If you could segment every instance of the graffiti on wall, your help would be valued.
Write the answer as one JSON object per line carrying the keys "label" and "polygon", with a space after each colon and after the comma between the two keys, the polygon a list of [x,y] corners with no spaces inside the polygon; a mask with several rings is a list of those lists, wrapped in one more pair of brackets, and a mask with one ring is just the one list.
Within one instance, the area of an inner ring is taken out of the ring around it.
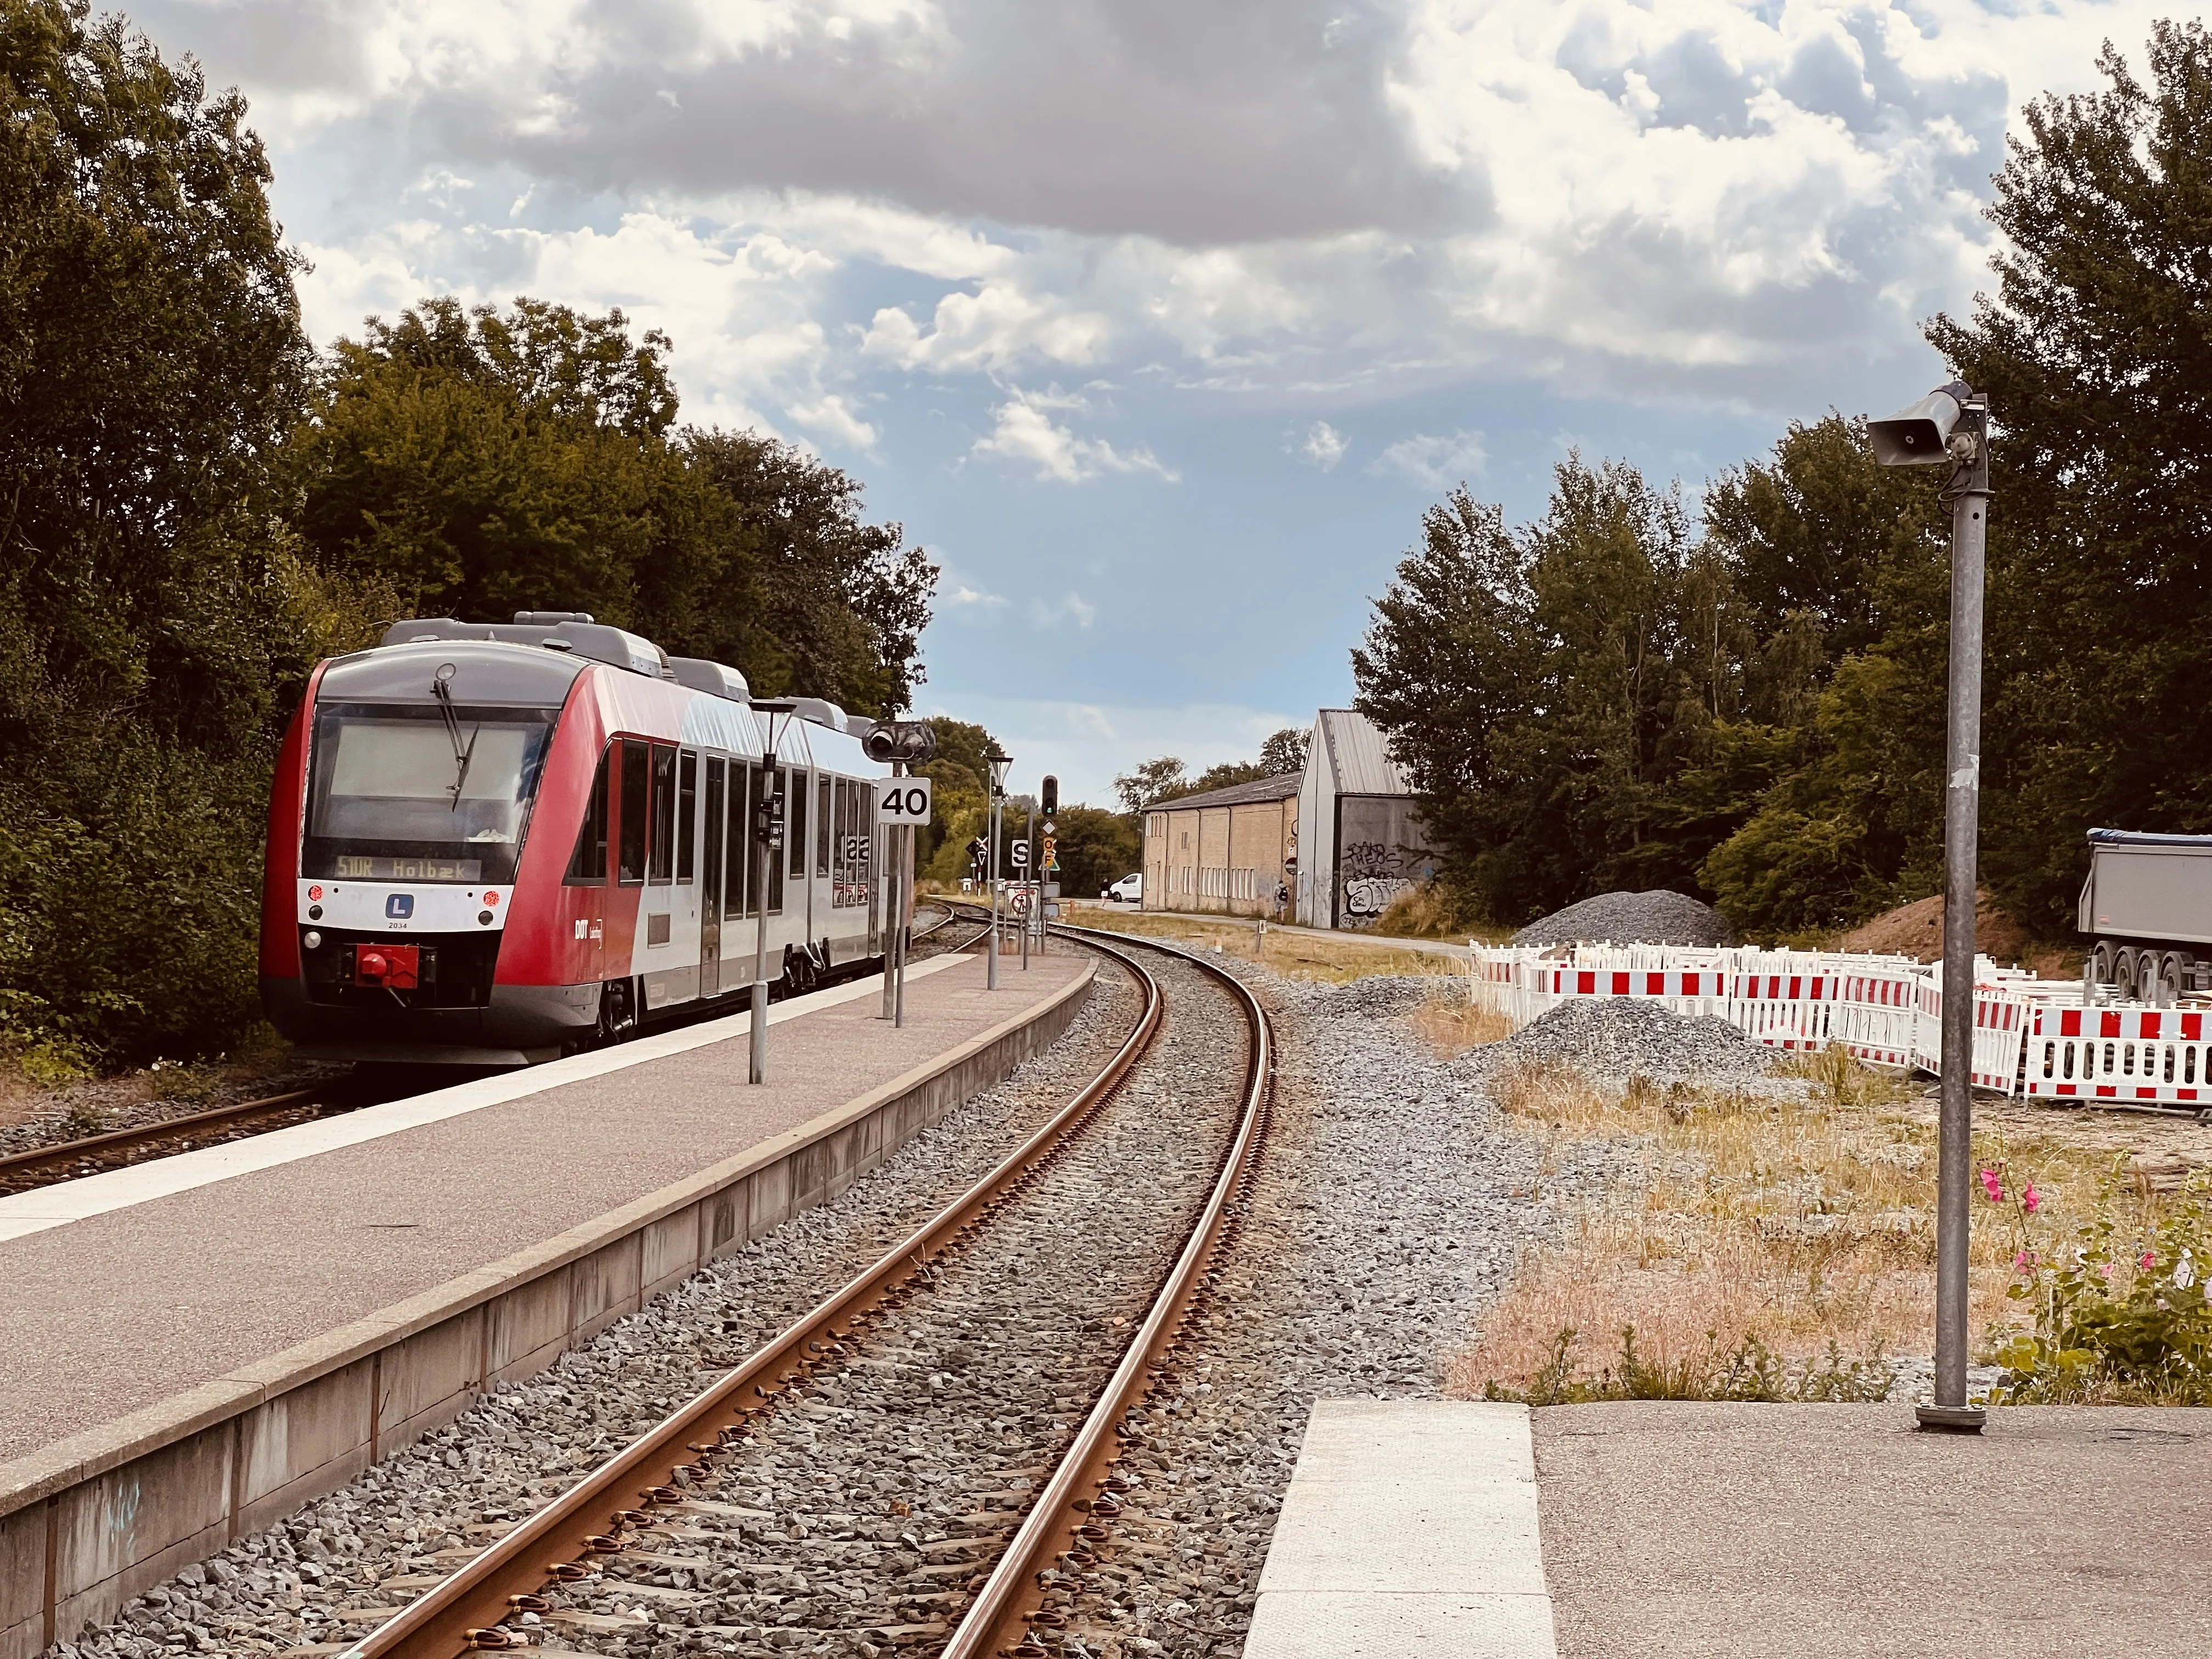
{"label": "graffiti on wall", "polygon": [[1404,797],[1346,797],[1340,800],[1340,836],[1334,869],[1337,889],[1337,926],[1351,929],[1370,926],[1401,894],[1434,877],[1439,860],[1422,845],[1424,839],[1411,801]]}

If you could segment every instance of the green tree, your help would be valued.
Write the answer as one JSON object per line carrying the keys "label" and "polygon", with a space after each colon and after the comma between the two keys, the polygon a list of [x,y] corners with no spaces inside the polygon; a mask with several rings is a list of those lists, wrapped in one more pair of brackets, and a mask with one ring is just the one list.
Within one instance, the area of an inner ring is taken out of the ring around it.
{"label": "green tree", "polygon": [[1260,762],[1265,770],[1262,775],[1272,776],[1303,772],[1305,767],[1310,732],[1304,728],[1284,728],[1271,735],[1261,745]]}
{"label": "green tree", "polygon": [[1129,773],[1115,777],[1114,787],[1126,811],[1133,814],[1157,802],[1191,793],[1193,788],[1183,761],[1173,757],[1161,757],[1140,763]]}
{"label": "green tree", "polygon": [[266,461],[298,413],[309,362],[292,283],[298,264],[269,213],[269,163],[235,94],[210,97],[196,68],[170,64],[118,19],[92,21],[82,0],[0,0],[0,748],[9,758],[0,781],[0,1043],[61,1061],[200,1053],[228,1046],[255,1017],[253,938],[267,769],[282,722],[317,651],[359,640],[358,594],[317,581],[278,528]]}
{"label": "green tree", "polygon": [[2180,832],[2212,830],[2212,709],[2203,692],[2212,674],[2212,35],[2196,20],[2154,27],[2146,82],[2108,45],[2100,60],[2103,90],[2028,104],[1988,215],[2008,239],[1995,263],[1996,291],[1977,298],[1970,320],[1938,318],[1929,337],[1972,385],[1990,395],[1998,430],[1991,459],[1998,495],[1990,517],[1990,630],[1983,847],[1989,884],[2026,922],[2057,935],[2066,932],[2087,857],[2081,832],[2094,824]]}
{"label": "green tree", "polygon": [[859,485],[842,472],[758,434],[673,429],[678,405],[665,363],[672,344],[658,331],[634,338],[619,309],[599,317],[526,297],[507,312],[436,297],[332,348],[310,415],[288,447],[301,531],[323,567],[386,582],[409,612],[498,619],[522,609],[577,609],[648,635],[673,653],[713,657],[740,669],[760,693],[824,696],[854,713],[883,716],[905,708],[921,677],[917,652],[937,572],[896,526],[865,522]]}
{"label": "green tree", "polygon": [[1058,877],[1065,894],[1073,898],[1090,898],[1100,894],[1109,884],[1139,869],[1142,857],[1141,835],[1133,817],[1105,808],[1079,805],[1063,807],[1058,818],[1057,854],[1061,867]]}

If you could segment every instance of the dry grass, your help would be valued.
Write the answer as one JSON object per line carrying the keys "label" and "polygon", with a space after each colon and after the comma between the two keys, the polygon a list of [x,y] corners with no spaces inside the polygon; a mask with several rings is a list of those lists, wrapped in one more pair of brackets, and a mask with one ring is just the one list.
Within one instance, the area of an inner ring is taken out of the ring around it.
{"label": "dry grass", "polygon": [[1431,1046],[1447,1057],[1455,1057],[1479,1046],[1501,1040],[1512,1034],[1512,1022],[1486,1000],[1469,996],[1466,986],[1438,986],[1406,1017],[1406,1023]]}
{"label": "dry grass", "polygon": [[1069,903],[1063,908],[1066,919],[1073,925],[1142,937],[1161,938],[1203,950],[1218,946],[1225,953],[1259,962],[1288,977],[1340,984],[1374,975],[1464,975],[1466,967],[1458,959],[1410,948],[1378,945],[1360,940],[1358,936],[1331,938],[1269,927],[1262,941],[1252,921],[1230,918],[1216,922],[1086,903]]}
{"label": "dry grass", "polygon": [[[1663,1366],[1754,1339],[1785,1359],[1813,1359],[1835,1343],[1847,1358],[1932,1351],[1935,1141],[1933,1116],[1918,1090],[1860,1067],[1838,1052],[1807,1061],[1814,1097],[1802,1103],[1632,1082],[1626,1091],[1607,1091],[1571,1070],[1530,1069],[1504,1081],[1500,1103],[1545,1138],[1547,1179],[1569,1142],[1592,1138],[1638,1141],[1644,1169],[1574,1218],[1561,1245],[1533,1255],[1450,1375],[1453,1392],[1479,1395],[1488,1380],[1522,1389],[1552,1359],[1562,1329],[1577,1332],[1580,1363],[1594,1371],[1613,1358],[1623,1328],[1633,1326],[1638,1349]],[[2111,1152],[2016,1131],[2008,1143],[1992,1134],[1977,1141],[1980,1162],[2004,1164],[2012,1181],[2033,1178],[2046,1202],[2043,1218],[2066,1228],[2093,1204]],[[2014,1311],[2004,1297],[2014,1245],[2008,1212],[1977,1202],[1971,1256],[1972,1328],[1978,1334]],[[2148,1208],[2159,1201],[2147,1182],[2138,1200]],[[2074,1115],[2050,1114],[2058,1129]]]}

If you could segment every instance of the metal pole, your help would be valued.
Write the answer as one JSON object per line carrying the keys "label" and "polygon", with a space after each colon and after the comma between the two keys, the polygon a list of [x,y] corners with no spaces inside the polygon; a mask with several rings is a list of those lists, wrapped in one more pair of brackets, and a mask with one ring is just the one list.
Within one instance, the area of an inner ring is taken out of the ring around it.
{"label": "metal pole", "polygon": [[1978,872],[1978,827],[1986,527],[1990,493],[1986,400],[1977,397],[1967,403],[1959,428],[1972,428],[1972,454],[1959,466],[1948,490],[1954,502],[1945,835],[1945,893],[1939,1143],[1935,1405],[1917,1408],[1923,1428],[1978,1432],[1987,1413],[1967,1404],[1968,1268],[1972,1151],[1972,1096]]}
{"label": "metal pole", "polygon": [[[750,1084],[759,1085],[765,1083],[767,1056],[768,993],[765,971],[766,944],[768,853],[757,803],[752,830],[757,879],[749,896],[757,905],[756,954],[750,1000]],[[772,793],[775,781],[774,745],[772,737],[763,759],[763,788]]]}
{"label": "metal pole", "polygon": [[[896,980],[897,957],[894,945],[893,918],[899,914],[896,864],[891,851],[897,844],[899,826],[894,825],[890,835],[882,838],[885,844],[877,880],[885,931],[882,937],[884,971],[882,1018],[896,1020]],[[903,763],[893,763],[893,779],[904,775]]]}
{"label": "metal pole", "polygon": [[915,843],[918,826],[909,824],[900,827],[902,857],[901,898],[896,937],[897,963],[894,1012],[895,1028],[902,1028],[904,993],[909,947],[908,912],[915,887]]}
{"label": "metal pole", "polygon": [[1000,826],[1000,823],[999,792],[994,785],[989,820],[990,847],[987,878],[989,882],[991,902],[991,930],[987,960],[987,990],[996,990],[998,983],[1000,913],[998,870]]}

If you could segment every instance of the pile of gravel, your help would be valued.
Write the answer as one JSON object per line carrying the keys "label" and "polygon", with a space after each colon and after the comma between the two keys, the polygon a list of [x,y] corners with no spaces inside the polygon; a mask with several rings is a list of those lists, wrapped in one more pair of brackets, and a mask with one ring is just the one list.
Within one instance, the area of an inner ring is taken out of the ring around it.
{"label": "pile of gravel", "polygon": [[1769,1077],[1777,1051],[1748,1039],[1728,1023],[1709,1016],[1685,1017],[1649,1000],[1593,997],[1566,1000],[1513,1036],[1474,1051],[1467,1062],[1484,1075],[1525,1065],[1563,1064],[1575,1066],[1598,1078],[1619,1079],[1638,1074],[1664,1084],[1678,1081],[1728,1087],[1750,1084]]}
{"label": "pile of gravel", "polygon": [[1584,942],[1644,943],[1712,947],[1735,944],[1734,932],[1721,914],[1697,900],[1666,889],[1638,893],[1616,892],[1598,895],[1569,906],[1519,930],[1512,938],[1513,945],[1547,946]]}

